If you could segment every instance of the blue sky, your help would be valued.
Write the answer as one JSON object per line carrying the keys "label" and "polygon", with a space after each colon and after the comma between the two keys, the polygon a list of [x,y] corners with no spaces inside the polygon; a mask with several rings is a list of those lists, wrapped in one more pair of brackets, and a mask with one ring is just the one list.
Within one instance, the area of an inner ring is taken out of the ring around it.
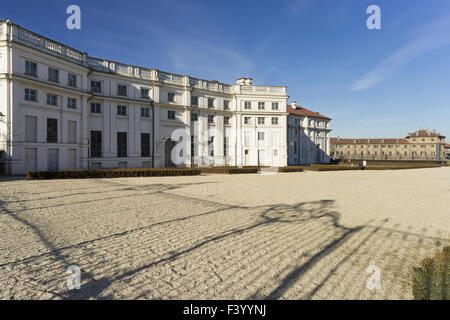
{"label": "blue sky", "polygon": [[[435,129],[450,138],[450,1],[444,0],[425,1],[421,0],[370,1],[360,0],[252,0],[230,1],[203,0],[105,1],[40,1],[7,1],[1,7],[0,18],[8,18],[19,25],[97,57],[233,84],[238,77],[253,77],[255,85],[288,85],[289,101],[296,100],[301,105],[331,117],[334,136],[349,137],[401,137],[420,128]],[[66,8],[72,4],[80,5],[82,16],[82,30],[67,30],[66,25]],[[381,9],[381,30],[370,30],[366,27],[367,7],[376,3]]]}

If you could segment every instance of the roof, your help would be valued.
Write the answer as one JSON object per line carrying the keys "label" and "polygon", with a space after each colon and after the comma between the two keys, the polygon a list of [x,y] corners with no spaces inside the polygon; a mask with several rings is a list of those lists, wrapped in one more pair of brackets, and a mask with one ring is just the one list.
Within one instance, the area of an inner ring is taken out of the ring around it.
{"label": "roof", "polygon": [[342,139],[338,137],[332,137],[330,140],[332,145],[333,144],[407,144],[410,142],[406,139],[400,138],[384,138],[386,139],[381,138],[371,139],[372,138],[358,139]]}
{"label": "roof", "polygon": [[421,129],[417,131],[412,133],[408,133],[408,136],[406,137],[444,137],[444,136],[434,130],[429,130]]}
{"label": "roof", "polygon": [[324,119],[329,120],[331,120],[331,118],[325,116],[318,113],[319,112],[314,112],[310,110],[300,106],[296,106],[295,110],[291,105],[287,105],[287,111],[288,113],[306,117],[311,117]]}
{"label": "roof", "polygon": [[450,144],[446,144],[445,143],[444,148],[450,148]]}

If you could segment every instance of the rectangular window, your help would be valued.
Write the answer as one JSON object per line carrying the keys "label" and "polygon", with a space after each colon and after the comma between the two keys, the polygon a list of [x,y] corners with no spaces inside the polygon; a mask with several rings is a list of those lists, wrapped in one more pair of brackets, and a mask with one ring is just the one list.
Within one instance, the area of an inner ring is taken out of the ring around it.
{"label": "rectangular window", "polygon": [[98,158],[102,157],[102,131],[91,131],[90,149],[90,153],[92,158]]}
{"label": "rectangular window", "polygon": [[49,67],[48,72],[48,80],[51,81],[55,82],[59,82],[59,70]]}
{"label": "rectangular window", "polygon": [[194,106],[198,106],[198,97],[196,96],[191,96],[191,105]]}
{"label": "rectangular window", "polygon": [[25,119],[25,141],[28,142],[37,142],[37,117],[33,116],[26,116]]}
{"label": "rectangular window", "polygon": [[279,109],[278,104],[277,102],[273,102],[272,105],[272,110],[278,110]]}
{"label": "rectangular window", "polygon": [[214,115],[208,115],[208,123],[214,123]]}
{"label": "rectangular window", "polygon": [[67,104],[68,108],[76,109],[77,105],[77,100],[74,98],[68,97]]}
{"label": "rectangular window", "polygon": [[224,100],[224,110],[228,110],[229,109],[230,101],[228,100]]}
{"label": "rectangular window", "polygon": [[25,61],[25,74],[32,76],[37,76],[37,64],[33,62],[27,61]]}
{"label": "rectangular window", "polygon": [[263,125],[261,124],[265,124],[265,118],[263,117],[258,117],[258,124]]}
{"label": "rectangular window", "polygon": [[117,156],[120,157],[127,157],[127,133],[125,132],[118,132],[117,135]]}
{"label": "rectangular window", "polygon": [[198,114],[196,113],[191,113],[191,121],[198,121]]}
{"label": "rectangular window", "polygon": [[127,106],[122,105],[118,105],[117,108],[117,115],[122,116],[126,116],[127,114]]}
{"label": "rectangular window", "polygon": [[100,93],[102,92],[102,88],[101,83],[100,81],[91,81],[91,92],[94,93]]}
{"label": "rectangular window", "polygon": [[224,123],[227,124],[225,125],[230,124],[230,118],[227,116],[224,117]]}
{"label": "rectangular window", "polygon": [[127,96],[127,86],[125,85],[118,85],[117,95],[120,96]]}
{"label": "rectangular window", "polygon": [[47,94],[47,104],[50,105],[56,106],[57,104],[57,95],[49,94]]}
{"label": "rectangular window", "polygon": [[264,132],[258,132],[258,139],[259,141],[263,141],[265,137],[264,136]]}
{"label": "rectangular window", "polygon": [[47,142],[52,143],[57,143],[58,137],[58,123],[57,119],[47,118]]}
{"label": "rectangular window", "polygon": [[150,157],[150,133],[141,133],[141,157]]}
{"label": "rectangular window", "polygon": [[211,136],[208,141],[208,155],[210,156],[214,156],[214,136]]}
{"label": "rectangular window", "polygon": [[244,109],[248,110],[251,109],[251,102],[249,101],[245,101],[244,104]]}
{"label": "rectangular window", "polygon": [[265,108],[265,102],[258,102],[258,110],[264,110]]}
{"label": "rectangular window", "polygon": [[251,122],[251,117],[244,117],[244,124],[250,124]]}
{"label": "rectangular window", "polygon": [[168,111],[168,119],[172,119],[171,120],[175,119],[175,111]]}
{"label": "rectangular window", "polygon": [[101,104],[99,103],[91,103],[91,113],[101,113]]}
{"label": "rectangular window", "polygon": [[208,108],[214,108],[215,106],[215,99],[213,98],[208,98]]}
{"label": "rectangular window", "polygon": [[76,75],[69,73],[68,76],[68,86],[75,87],[77,87],[77,79]]}
{"label": "rectangular window", "polygon": [[224,156],[227,156],[228,155],[229,139],[230,138],[226,137],[224,139]]}
{"label": "rectangular window", "polygon": [[171,102],[175,102],[175,93],[173,93],[169,92],[168,95],[168,101]]}
{"label": "rectangular window", "polygon": [[29,89],[25,89],[25,100],[30,101],[37,102],[37,90]]}
{"label": "rectangular window", "polygon": [[149,108],[141,107],[141,118],[149,118],[150,116],[150,110]]}
{"label": "rectangular window", "polygon": [[278,117],[272,117],[271,122],[272,120],[272,125],[278,125]]}
{"label": "rectangular window", "polygon": [[147,88],[141,88],[141,98],[144,99],[150,99],[149,93],[149,89]]}
{"label": "rectangular window", "polygon": [[71,144],[75,144],[76,142],[76,121],[68,121],[68,143]]}

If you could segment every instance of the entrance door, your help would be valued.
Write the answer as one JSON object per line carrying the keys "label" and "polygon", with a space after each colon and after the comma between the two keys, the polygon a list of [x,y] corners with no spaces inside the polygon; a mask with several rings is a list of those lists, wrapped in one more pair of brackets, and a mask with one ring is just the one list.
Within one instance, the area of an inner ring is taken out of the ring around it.
{"label": "entrance door", "polygon": [[265,150],[258,150],[258,166],[262,166],[266,165],[265,156]]}
{"label": "entrance door", "polygon": [[33,148],[26,148],[25,151],[25,170],[28,171],[36,171],[37,169],[37,149]]}
{"label": "entrance door", "polygon": [[59,154],[58,149],[48,149],[48,171],[58,171],[59,167],[58,165],[59,161]]}
{"label": "entrance door", "polygon": [[164,157],[165,167],[175,167],[175,165],[172,160],[172,151],[176,143],[170,139],[168,139],[165,144],[165,152]]}
{"label": "entrance door", "polygon": [[68,161],[67,166],[67,170],[76,170],[76,149],[68,149],[67,160]]}

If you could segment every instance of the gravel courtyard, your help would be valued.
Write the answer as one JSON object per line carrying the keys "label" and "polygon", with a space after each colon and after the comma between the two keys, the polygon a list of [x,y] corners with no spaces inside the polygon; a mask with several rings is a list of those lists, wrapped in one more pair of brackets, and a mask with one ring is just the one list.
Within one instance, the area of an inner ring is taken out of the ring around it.
{"label": "gravel courtyard", "polygon": [[[312,172],[265,175],[209,175],[205,176],[35,181],[7,178],[0,178],[0,299],[411,299],[411,271],[414,264],[450,242],[450,167],[443,168],[385,171]],[[68,290],[66,283],[69,275],[66,268],[75,264],[81,268],[81,289]],[[366,271],[373,264],[381,271],[381,289],[367,289],[366,280],[375,274]]]}

